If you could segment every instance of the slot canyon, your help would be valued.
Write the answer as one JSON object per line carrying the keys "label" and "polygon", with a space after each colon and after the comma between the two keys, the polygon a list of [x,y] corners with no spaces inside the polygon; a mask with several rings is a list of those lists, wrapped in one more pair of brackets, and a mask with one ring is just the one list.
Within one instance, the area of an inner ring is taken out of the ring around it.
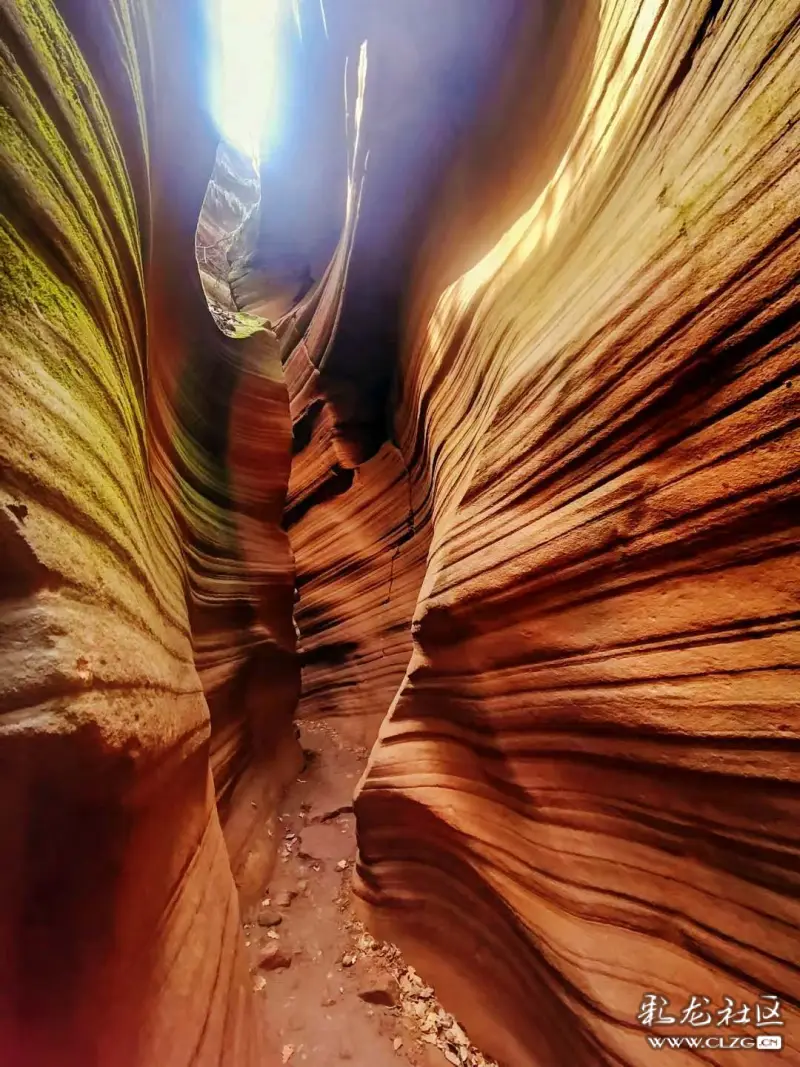
{"label": "slot canyon", "polygon": [[[800,1064],[800,377],[800,0],[0,0],[0,1067],[578,1067]],[[227,71],[231,122],[259,114],[252,144],[224,127],[210,87],[214,57],[233,30],[249,52]]]}

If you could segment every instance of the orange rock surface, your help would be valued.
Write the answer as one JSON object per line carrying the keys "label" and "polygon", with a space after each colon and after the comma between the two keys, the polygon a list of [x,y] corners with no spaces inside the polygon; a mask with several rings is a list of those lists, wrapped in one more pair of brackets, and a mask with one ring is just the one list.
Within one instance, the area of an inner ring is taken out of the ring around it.
{"label": "orange rock surface", "polygon": [[0,1046],[3,1062],[17,1067],[178,1064],[260,1065],[271,1062],[245,961],[236,887],[270,862],[267,830],[283,774],[291,773],[292,715],[297,694],[291,553],[279,527],[290,462],[290,412],[276,347],[263,332],[238,342],[222,338],[207,309],[194,257],[194,234],[214,159],[217,136],[203,110],[203,21],[198,3],[33,2],[0,4],[2,259],[0,270],[0,528],[2,532],[0,678],[0,793],[4,870],[0,882]]}
{"label": "orange rock surface", "polygon": [[[696,1053],[651,1049],[636,1016],[644,996],[781,999],[785,1064],[800,1064],[798,562],[798,244],[800,10],[797,0],[606,0],[502,6],[503,33],[479,38],[498,76],[467,137],[431,120],[417,144],[414,124],[453,90],[432,84],[415,114],[401,72],[422,78],[427,4],[413,5],[422,29],[395,39],[359,1],[351,9],[377,39],[370,61],[379,119],[352,107],[340,165],[327,158],[337,138],[320,117],[310,146],[264,172],[272,200],[235,253],[215,255],[202,281],[238,328],[223,336],[209,312],[195,258],[254,203],[255,185],[218,146],[204,106],[204,27],[201,0],[0,0],[0,1060],[15,1067],[269,1067],[278,1060],[252,996],[240,927],[274,864],[276,803],[300,764],[293,716],[334,717],[342,734],[374,748],[355,800],[359,842],[356,888],[374,933],[395,939],[480,1047],[509,1067],[690,1065]],[[410,162],[445,146],[454,166],[417,196]],[[313,118],[320,85],[341,87],[342,37],[297,114]],[[276,236],[306,257],[285,267],[269,244]],[[351,53],[350,81],[363,88],[366,61]],[[365,147],[378,156],[373,189],[365,183]],[[706,1062],[735,1065],[740,1054],[704,1050]],[[279,212],[286,192],[302,227]]]}
{"label": "orange rock surface", "polygon": [[[462,274],[458,237],[475,213],[468,201],[456,204],[420,272],[427,280],[406,352],[397,433],[417,496],[432,493],[431,546],[413,622],[414,650],[357,797],[362,893],[376,928],[397,938],[482,1047],[513,1066],[660,1063],[636,1018],[644,993],[656,991],[681,1004],[692,994],[754,1002],[761,993],[778,995],[783,1005],[784,1061],[800,1062],[798,1015],[798,598],[798,107],[796,80],[800,51],[796,3],[604,3],[564,59],[565,79],[575,70],[575,92],[556,101],[540,142],[565,141],[544,182],[532,163],[528,208],[517,211],[518,184],[485,225],[485,246]],[[737,1053],[706,1051],[709,1062],[726,1062]],[[695,1062],[689,1050],[668,1053],[678,1063]]]}

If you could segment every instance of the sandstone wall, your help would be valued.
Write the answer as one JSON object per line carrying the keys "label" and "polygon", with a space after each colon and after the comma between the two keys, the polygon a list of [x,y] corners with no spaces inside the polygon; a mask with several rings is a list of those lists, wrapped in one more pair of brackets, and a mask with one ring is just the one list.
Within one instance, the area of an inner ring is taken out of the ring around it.
{"label": "sandstone wall", "polygon": [[423,501],[411,500],[412,487],[399,449],[387,442],[375,456],[354,465],[340,465],[335,449],[335,424],[331,427],[331,404],[311,410],[309,420],[316,419],[309,451],[322,468],[314,472],[300,451],[293,466],[293,492],[286,517],[298,573],[298,600],[296,617],[301,636],[302,692],[301,715],[334,718],[341,733],[359,744],[371,745],[406,669],[411,652],[410,622],[422,577],[428,540]]}
{"label": "sandstone wall", "polygon": [[0,3],[0,241],[0,557],[0,791],[3,870],[0,879],[0,1046],[3,1062],[17,1067],[237,1065],[272,1062],[250,996],[234,874],[245,894],[264,878],[272,857],[269,827],[278,791],[298,756],[290,726],[298,679],[291,615],[293,576],[287,538],[279,529],[290,459],[290,419],[276,338],[261,332],[241,342],[222,338],[207,311],[194,258],[195,230],[217,143],[204,111],[205,56],[200,2],[130,0]]}
{"label": "sandstone wall", "polygon": [[[340,66],[353,43],[368,37],[371,70],[364,114],[364,139],[370,157],[344,301],[333,344],[310,395],[294,398],[294,377],[288,376],[294,423],[294,455],[285,522],[296,557],[302,685],[299,715],[335,717],[338,729],[356,741],[371,745],[406,669],[411,651],[410,623],[423,574],[430,536],[428,521],[432,498],[428,484],[409,478],[406,456],[394,442],[391,386],[398,354],[400,310],[408,295],[409,268],[432,221],[453,195],[441,196],[440,183],[451,157],[474,145],[476,121],[490,140],[493,120],[515,105],[511,73],[529,67],[546,19],[542,3],[513,0],[442,0],[433,6],[425,0],[382,5],[366,0],[347,0],[329,19],[330,40],[314,41],[314,29],[305,33],[297,89],[301,101],[293,113],[301,128],[290,159],[278,148],[264,185],[289,205],[276,221],[264,212],[259,255],[265,260],[274,246],[296,245],[312,265],[324,250],[325,219],[338,195],[337,149],[334,140]],[[544,86],[521,108],[528,120],[549,93]]]}
{"label": "sandstone wall", "polygon": [[614,0],[549,8],[506,71],[504,133],[476,135],[432,213],[409,314],[392,444],[365,449],[353,396],[330,360],[362,188],[361,166],[352,154],[344,232],[323,282],[272,330],[224,340],[209,317],[194,260],[194,234],[216,147],[203,112],[203,29],[197,0],[0,0],[0,842],[0,1050],[11,1067],[263,1065],[267,1046],[251,1007],[238,915],[269,869],[275,800],[298,759],[290,724],[297,693],[291,542],[297,552],[306,712],[338,715],[351,736],[369,741],[389,708],[359,796],[359,889],[375,925],[411,952],[477,1042],[512,1065],[657,1063],[634,1020],[643,994],[782,998],[786,1063],[798,1063],[797,655],[798,15],[797,0]]}
{"label": "sandstone wall", "polygon": [[[798,6],[794,0],[642,3],[615,0],[577,11],[573,44],[562,53],[562,87],[537,133],[542,153],[561,143],[547,168],[515,127],[531,183],[525,211],[518,206],[522,170],[504,187],[466,173],[490,218],[466,198],[441,205],[447,217],[425,262],[405,361],[397,433],[417,496],[432,495],[431,545],[413,623],[414,651],[357,798],[361,892],[376,928],[399,939],[481,1045],[515,1067],[659,1063],[665,1054],[649,1049],[635,1018],[644,992],[660,991],[680,1007],[691,993],[753,1003],[760,993],[778,994],[783,1004],[784,1063],[798,1063],[798,886],[798,440]],[[735,1062],[737,1054],[707,1051],[707,1062]],[[670,1052],[672,1063],[694,1062],[694,1053]]]}

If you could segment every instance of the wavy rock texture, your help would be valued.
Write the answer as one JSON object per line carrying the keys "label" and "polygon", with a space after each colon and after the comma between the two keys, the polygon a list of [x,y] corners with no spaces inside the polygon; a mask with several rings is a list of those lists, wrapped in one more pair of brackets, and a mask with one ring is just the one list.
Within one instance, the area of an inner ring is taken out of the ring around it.
{"label": "wavy rock texture", "polygon": [[299,600],[296,617],[302,639],[300,647],[303,678],[301,713],[314,718],[335,717],[340,732],[360,744],[371,744],[408,664],[411,648],[410,621],[422,577],[428,539],[425,525],[418,533],[415,522],[425,503],[412,501],[407,471],[397,448],[388,443],[374,456],[362,462],[341,462],[335,408],[322,396],[303,415],[306,424],[313,421],[313,436],[307,446],[318,466],[295,461],[286,521],[297,565]]}
{"label": "wavy rock texture", "polygon": [[[476,214],[450,207],[440,247],[429,251],[418,308],[440,293],[435,308],[415,320],[405,362],[397,432],[416,500],[432,494],[431,548],[415,615],[413,655],[357,796],[360,890],[377,928],[408,946],[478,1043],[513,1067],[658,1063],[635,1019],[643,993],[656,990],[682,1005],[691,993],[749,1001],[771,992],[783,1001],[783,1063],[800,1063],[798,703],[798,245],[797,233],[800,10],[795,0],[627,2],[598,4],[594,29],[577,34],[562,77],[574,81],[536,131],[541,146],[562,143],[548,176],[529,153],[529,207],[520,215],[515,190],[495,196],[494,224],[508,230],[463,274],[458,240]],[[740,1053],[705,1051],[706,1062],[738,1062]],[[694,1054],[674,1051],[670,1062],[695,1062]]]}
{"label": "wavy rock texture", "polygon": [[[288,532],[297,568],[297,626],[304,638],[301,655],[304,673],[302,714],[341,716],[341,729],[355,740],[372,742],[405,670],[411,651],[409,623],[422,575],[427,539],[415,536],[414,511],[425,504],[412,502],[410,482],[399,450],[387,443],[377,453],[364,438],[355,390],[344,387],[339,374],[330,371],[345,295],[344,282],[351,265],[364,187],[364,163],[359,145],[360,112],[351,105],[354,138],[344,185],[346,200],[342,235],[327,269],[316,283],[309,277],[310,290],[302,297],[303,265],[293,242],[303,249],[304,238],[264,199],[260,240],[254,253],[233,269],[231,290],[237,307],[250,316],[277,317],[276,330],[281,340],[293,427],[294,451],[283,525]],[[267,162],[265,187],[274,191],[291,180],[278,164]],[[320,226],[318,244],[304,244],[314,268],[325,250],[325,228]],[[359,73],[362,94],[366,75],[366,52],[362,51]],[[365,97],[368,121],[371,94]],[[281,161],[291,171],[295,160]],[[348,99],[357,99],[351,84]]]}
{"label": "wavy rock texture", "polygon": [[0,2],[0,165],[2,265],[0,269],[0,527],[1,534],[0,747],[3,873],[0,883],[0,1049],[12,1067],[271,1063],[250,992],[233,872],[244,892],[270,865],[268,830],[278,791],[299,755],[290,722],[299,684],[292,620],[293,572],[287,538],[279,526],[289,472],[291,425],[277,337],[265,330],[239,342],[222,338],[207,310],[194,257],[194,232],[214,160],[215,138],[202,109],[204,76],[199,2]]}
{"label": "wavy rock texture", "polygon": [[[319,93],[316,86],[338,80],[327,70],[350,40],[369,37],[370,83],[363,120],[370,161],[344,302],[331,349],[311,381],[293,365],[286,376],[292,401],[295,450],[285,520],[296,558],[298,595],[297,619],[304,676],[299,716],[335,716],[338,729],[360,743],[371,744],[405,672],[411,652],[410,622],[423,575],[430,536],[428,521],[431,497],[427,483],[410,480],[403,454],[390,439],[390,390],[398,349],[397,322],[412,258],[416,253],[445,160],[458,150],[480,112],[492,110],[492,85],[508,64],[504,51],[512,38],[532,42],[541,28],[541,6],[508,0],[443,0],[434,7],[422,0],[385,7],[363,0],[351,0],[330,19],[331,40],[328,58],[317,53],[312,35],[304,33],[304,50],[311,48],[306,93],[294,109],[308,135],[298,143],[296,157],[273,161],[265,186],[293,206],[279,221],[264,215],[257,260],[266,260],[286,244],[303,251],[313,274],[328,232],[331,190],[337,189],[336,154],[330,147],[335,92]],[[514,103],[507,94],[497,111],[504,115]]]}
{"label": "wavy rock texture", "polygon": [[[506,136],[477,135],[433,213],[410,308],[393,443],[376,444],[382,412],[363,422],[360,399],[383,395],[385,368],[363,390],[353,385],[370,352],[334,352],[364,184],[358,120],[350,128],[344,229],[337,245],[313,247],[311,279],[260,249],[234,273],[231,306],[270,319],[263,330],[232,312],[241,337],[222,337],[208,312],[194,256],[194,232],[214,163],[215,139],[203,112],[200,0],[0,0],[0,811],[0,1050],[11,1067],[217,1067],[272,1063],[251,1003],[238,915],[269,870],[275,803],[298,758],[291,721],[299,684],[292,609],[296,552],[306,713],[338,715],[351,736],[370,741],[400,682],[358,796],[360,892],[376,926],[407,946],[479,1043],[513,1067],[659,1063],[634,1020],[643,993],[782,998],[786,1063],[800,1063],[798,1040],[797,389],[798,6],[796,0],[611,0],[537,7],[504,74]],[[250,191],[221,161],[200,230],[200,245],[228,231]],[[210,273],[225,297],[224,259]],[[360,116],[367,61],[358,72]]]}
{"label": "wavy rock texture", "polygon": [[299,671],[293,615],[295,568],[287,535],[281,526],[291,463],[291,424],[288,395],[282,369],[283,349],[276,333],[237,313],[229,285],[230,269],[246,255],[258,223],[258,177],[252,163],[223,143],[219,148],[198,224],[195,246],[201,281],[210,309],[225,338],[217,333],[194,350],[177,383],[175,469],[178,475],[171,497],[181,519],[186,549],[190,621],[195,662],[208,704],[211,722],[211,761],[218,806],[241,904],[247,909],[257,902],[277,851],[277,804],[284,787],[302,764],[291,721],[299,695]]}

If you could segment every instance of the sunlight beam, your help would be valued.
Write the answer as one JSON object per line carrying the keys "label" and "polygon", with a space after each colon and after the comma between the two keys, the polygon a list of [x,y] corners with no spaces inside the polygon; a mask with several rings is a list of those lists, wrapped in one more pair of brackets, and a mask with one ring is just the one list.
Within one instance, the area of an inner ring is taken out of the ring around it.
{"label": "sunlight beam", "polygon": [[277,111],[280,46],[280,34],[286,7],[285,0],[208,0],[210,17],[211,83],[211,110],[221,136],[242,152],[258,159],[262,144],[275,134],[278,115]]}

